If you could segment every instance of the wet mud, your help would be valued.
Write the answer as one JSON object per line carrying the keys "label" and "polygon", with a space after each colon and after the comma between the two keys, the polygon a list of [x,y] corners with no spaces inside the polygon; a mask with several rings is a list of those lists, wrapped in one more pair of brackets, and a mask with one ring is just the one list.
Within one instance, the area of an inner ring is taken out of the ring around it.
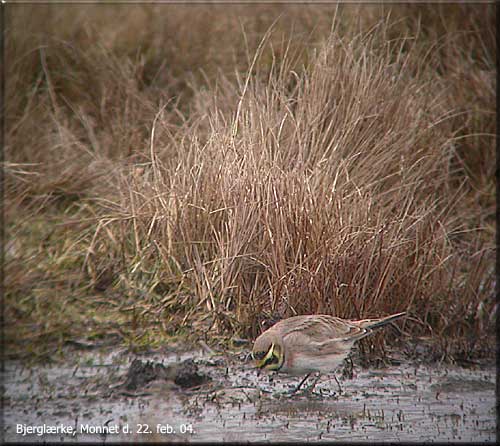
{"label": "wet mud", "polygon": [[249,441],[387,441],[494,442],[496,433],[495,369],[494,364],[463,368],[446,365],[420,365],[404,361],[397,365],[373,369],[361,368],[355,361],[349,372],[321,377],[312,391],[314,377],[310,377],[302,391],[291,394],[301,379],[277,374],[259,373],[253,368],[247,351],[223,355],[209,355],[203,350],[180,354],[158,353],[139,356],[123,350],[111,349],[96,352],[74,349],[67,352],[64,360],[28,368],[20,362],[10,361],[5,364],[4,437],[6,441],[24,442],[63,441],[110,442]]}

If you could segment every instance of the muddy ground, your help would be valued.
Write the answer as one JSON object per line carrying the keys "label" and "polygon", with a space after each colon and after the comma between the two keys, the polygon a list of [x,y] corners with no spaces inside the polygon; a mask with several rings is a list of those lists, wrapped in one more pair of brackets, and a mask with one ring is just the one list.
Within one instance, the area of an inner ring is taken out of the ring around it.
{"label": "muddy ground", "polygon": [[116,347],[96,350],[66,349],[64,360],[28,367],[17,360],[5,363],[4,440],[18,442],[71,441],[156,441],[271,441],[341,440],[346,441],[458,441],[494,442],[496,438],[495,368],[493,363],[464,368],[442,364],[426,365],[403,360],[388,367],[372,369],[362,368],[353,356],[353,367],[337,372],[338,384],[333,376],[323,376],[311,393],[306,387],[315,380],[310,376],[304,391],[290,395],[300,379],[274,374],[258,373],[252,367],[247,348],[232,354],[207,353],[204,349],[181,354],[158,352],[146,355],[137,355]]}

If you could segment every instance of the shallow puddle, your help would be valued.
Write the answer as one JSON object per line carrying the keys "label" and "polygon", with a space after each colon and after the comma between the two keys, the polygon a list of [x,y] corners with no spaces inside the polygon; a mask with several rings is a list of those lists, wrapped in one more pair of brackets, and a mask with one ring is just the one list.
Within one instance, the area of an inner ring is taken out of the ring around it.
{"label": "shallow puddle", "polygon": [[231,356],[210,356],[202,352],[192,352],[181,355],[147,355],[138,359],[161,362],[166,366],[192,357],[200,372],[211,379],[206,383],[192,389],[183,389],[164,379],[159,379],[136,391],[125,391],[121,388],[133,359],[139,357],[123,351],[114,350],[105,352],[72,351],[64,362],[51,365],[28,368],[15,361],[5,363],[4,437],[6,441],[133,441],[273,441],[450,441],[494,442],[496,438],[495,383],[496,372],[493,365],[474,369],[444,366],[420,366],[407,363],[382,369],[368,370],[355,365],[352,379],[337,375],[342,391],[333,376],[322,376],[312,393],[305,392],[289,395],[301,379],[273,374],[256,374],[245,353]]}

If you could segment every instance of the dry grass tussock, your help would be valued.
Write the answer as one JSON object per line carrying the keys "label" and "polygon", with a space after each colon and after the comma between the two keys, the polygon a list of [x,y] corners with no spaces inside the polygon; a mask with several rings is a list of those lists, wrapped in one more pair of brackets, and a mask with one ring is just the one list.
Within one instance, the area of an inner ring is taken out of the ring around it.
{"label": "dry grass tussock", "polygon": [[[279,7],[262,6],[252,15],[241,6],[224,16],[234,42],[231,55],[211,42],[199,66],[190,57],[203,33],[193,35],[181,57],[169,47],[162,52],[157,40],[177,37],[161,33],[151,8],[139,9],[152,24],[135,54],[108,35],[93,34],[90,28],[69,27],[66,36],[42,48],[25,41],[17,46],[29,50],[10,68],[7,90],[13,102],[7,116],[6,199],[8,210],[6,265],[9,317],[18,322],[24,349],[34,335],[63,341],[82,336],[92,340],[112,331],[134,345],[155,345],[176,334],[256,337],[264,319],[323,312],[347,318],[362,318],[407,310],[410,315],[401,328],[408,335],[431,338],[441,356],[470,357],[491,353],[494,318],[494,202],[495,64],[491,6],[464,31],[461,11],[446,30],[426,18],[426,8],[412,15],[417,5],[386,11],[369,8],[358,23],[354,7],[324,10],[289,8],[302,42],[276,21]],[[186,30],[185,8],[175,10],[180,36]],[[91,49],[82,50],[81,41],[97,40]],[[185,72],[185,63],[200,67],[202,72]],[[171,71],[161,65],[160,60],[173,61]],[[246,32],[236,32],[242,21],[248,24]],[[217,71],[210,63],[211,57],[222,64]],[[205,6],[214,17],[222,12]]]}

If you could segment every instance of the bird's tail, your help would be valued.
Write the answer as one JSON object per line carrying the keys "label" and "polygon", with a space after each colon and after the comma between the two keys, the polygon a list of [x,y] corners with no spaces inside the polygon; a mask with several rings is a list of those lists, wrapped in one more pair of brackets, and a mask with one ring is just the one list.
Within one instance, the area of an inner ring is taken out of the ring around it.
{"label": "bird's tail", "polygon": [[374,319],[367,319],[356,321],[359,326],[363,328],[372,329],[378,328],[387,324],[406,315],[406,312],[403,312],[385,317]]}

